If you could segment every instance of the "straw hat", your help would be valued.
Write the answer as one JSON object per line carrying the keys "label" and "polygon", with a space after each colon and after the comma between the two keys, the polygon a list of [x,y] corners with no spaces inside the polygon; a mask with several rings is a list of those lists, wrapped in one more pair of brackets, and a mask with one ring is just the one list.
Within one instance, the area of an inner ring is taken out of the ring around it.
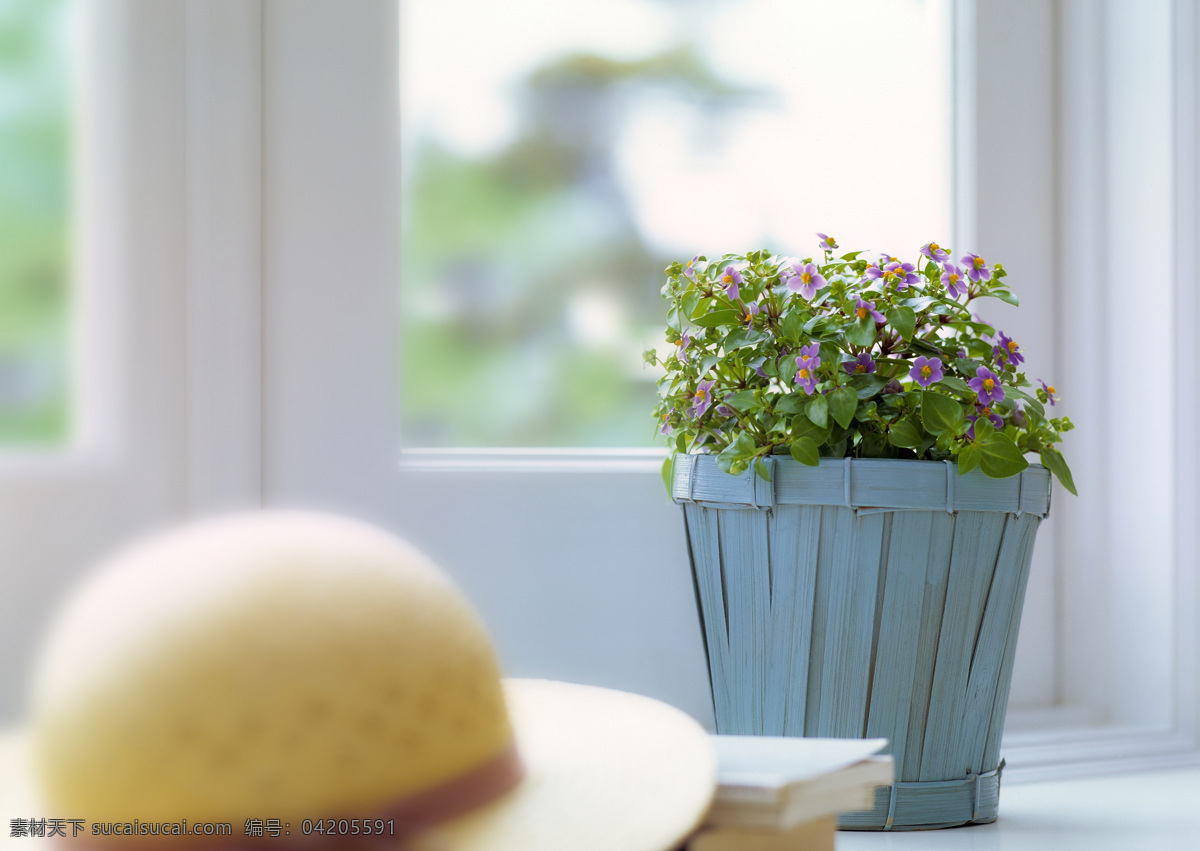
{"label": "straw hat", "polygon": [[[162,843],[161,825],[228,823],[235,841],[258,844],[246,831],[343,844],[370,829],[378,847],[491,851],[641,851],[674,849],[700,823],[715,790],[715,759],[704,730],[684,713],[652,699],[601,688],[537,680],[502,680],[492,644],[477,615],[445,575],[405,542],[365,524],[325,515],[290,512],[254,514],[207,522],[157,537],[119,555],[96,573],[63,610],[39,659],[29,729],[0,743],[0,828],[12,843],[13,818],[81,818],[100,840],[145,848],[143,840]],[[135,838],[104,835],[107,823],[134,824]]]}

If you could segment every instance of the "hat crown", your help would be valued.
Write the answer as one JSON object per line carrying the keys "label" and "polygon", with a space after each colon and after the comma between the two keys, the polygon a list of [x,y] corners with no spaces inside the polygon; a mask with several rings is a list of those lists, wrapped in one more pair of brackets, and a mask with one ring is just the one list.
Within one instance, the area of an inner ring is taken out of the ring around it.
{"label": "hat crown", "polygon": [[64,610],[40,663],[34,698],[35,750],[48,803],[92,820],[233,821],[249,817],[310,818],[339,816],[366,817],[487,763],[510,747],[512,738],[493,647],[480,619],[446,577],[417,551],[393,536],[354,521],[307,513],[266,513],[214,521],[162,536],[119,555],[102,569]]}

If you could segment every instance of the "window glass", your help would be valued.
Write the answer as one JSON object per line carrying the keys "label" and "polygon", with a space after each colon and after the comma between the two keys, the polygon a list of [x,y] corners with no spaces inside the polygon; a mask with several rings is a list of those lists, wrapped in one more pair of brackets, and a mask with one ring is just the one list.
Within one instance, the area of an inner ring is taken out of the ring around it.
{"label": "window glass", "polygon": [[817,231],[833,234],[844,247],[914,254],[923,242],[949,240],[949,60],[942,0],[671,2],[660,0],[469,2],[465,0],[409,0],[401,5],[400,61],[402,142],[400,409],[405,447],[599,447],[652,445],[657,430],[651,414],[658,372],[643,365],[642,350],[663,343],[662,270],[672,261],[760,249],[803,256],[817,253]]}
{"label": "window glass", "polygon": [[70,388],[70,141],[68,38],[72,4],[66,0],[5,0],[0,5],[0,446],[54,445],[67,439],[71,415]]}

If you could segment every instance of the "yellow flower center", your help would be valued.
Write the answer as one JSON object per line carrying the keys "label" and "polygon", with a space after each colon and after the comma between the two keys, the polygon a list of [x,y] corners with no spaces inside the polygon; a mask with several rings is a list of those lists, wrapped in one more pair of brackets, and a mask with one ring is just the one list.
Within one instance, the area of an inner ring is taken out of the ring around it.
{"label": "yellow flower center", "polygon": [[801,368],[798,373],[801,379],[808,379],[810,375],[809,370],[805,368]]}
{"label": "yellow flower center", "polygon": [[924,378],[929,378],[932,371],[930,366],[926,365],[921,367],[921,373]]}
{"label": "yellow flower center", "polygon": [[747,323],[751,323],[753,318],[753,313],[748,312],[744,315],[743,320]]}
{"label": "yellow flower center", "polygon": [[977,268],[982,267],[985,263],[984,259],[976,255],[973,260],[973,265]]}
{"label": "yellow flower center", "polygon": [[935,242],[930,244],[931,253],[937,252],[941,247]]}
{"label": "yellow flower center", "polygon": [[866,367],[862,363],[858,363],[855,367],[855,373],[865,373]]}
{"label": "yellow flower center", "polygon": [[856,311],[856,314],[859,319],[864,319],[867,315],[867,309],[863,307],[859,307]]}
{"label": "yellow flower center", "polygon": [[896,270],[888,270],[884,272],[885,279],[895,278],[898,274]]}
{"label": "yellow flower center", "polygon": [[950,281],[952,285],[957,285],[960,275],[952,273],[949,277]]}
{"label": "yellow flower center", "polygon": [[733,276],[727,274],[722,277],[722,283],[728,284],[733,281]]}
{"label": "yellow flower center", "polygon": [[987,418],[991,416],[992,410],[988,407],[983,407],[980,412],[983,417]]}
{"label": "yellow flower center", "polygon": [[1018,347],[1017,342],[1010,340],[1007,345],[1010,352],[1016,352]]}
{"label": "yellow flower center", "polygon": [[695,393],[695,399],[699,402],[703,401],[705,397],[705,391],[700,390]]}
{"label": "yellow flower center", "polygon": [[825,241],[828,245],[833,246],[835,241],[833,237],[826,237]]}
{"label": "yellow flower center", "polygon": [[1050,394],[1055,394],[1056,390],[1054,386],[1048,386],[1046,391]]}
{"label": "yellow flower center", "polygon": [[992,391],[995,383],[993,379],[989,378],[984,380],[983,385],[988,392]]}
{"label": "yellow flower center", "polygon": [[800,275],[800,277],[804,284],[810,284],[812,280],[812,276],[811,273],[805,272]]}

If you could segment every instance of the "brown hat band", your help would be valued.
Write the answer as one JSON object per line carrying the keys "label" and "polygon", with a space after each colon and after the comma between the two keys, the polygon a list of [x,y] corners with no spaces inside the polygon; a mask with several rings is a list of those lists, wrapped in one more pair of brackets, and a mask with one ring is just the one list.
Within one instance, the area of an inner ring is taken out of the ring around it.
{"label": "brown hat band", "polygon": [[[281,849],[307,849],[353,848],[357,849],[384,848],[394,851],[405,848],[405,840],[427,832],[444,822],[483,806],[501,797],[517,786],[524,776],[524,767],[513,742],[498,754],[476,767],[440,785],[406,796],[368,817],[356,817],[361,822],[388,821],[386,833],[370,835],[337,833],[334,829],[302,835],[297,824],[290,827],[290,835],[255,837],[207,836],[192,835],[174,836],[133,835],[96,838],[90,835],[58,840],[58,847],[78,849],[82,851],[111,851],[115,849],[150,848],[177,851],[202,848],[214,851],[252,851],[266,847]],[[337,823],[346,819],[320,818],[312,821]]]}

